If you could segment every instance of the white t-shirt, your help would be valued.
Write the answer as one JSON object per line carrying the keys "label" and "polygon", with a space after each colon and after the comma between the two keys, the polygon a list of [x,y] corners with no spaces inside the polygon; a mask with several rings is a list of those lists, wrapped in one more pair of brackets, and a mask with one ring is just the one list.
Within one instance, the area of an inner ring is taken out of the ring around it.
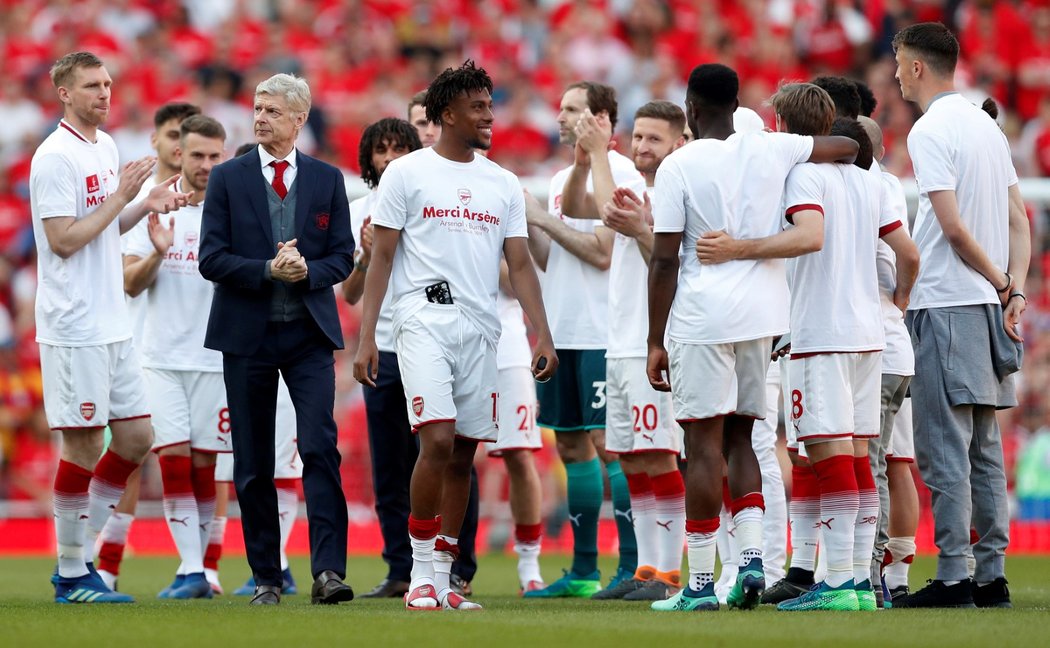
{"label": "white t-shirt", "polygon": [[654,206],[654,233],[683,233],[677,291],[670,312],[668,336],[675,341],[696,344],[726,343],[779,335],[788,331],[789,296],[783,259],[737,260],[711,265],[700,265],[694,246],[701,233],[722,230],[738,240],[769,237],[781,231],[781,212],[784,182],[792,168],[812,155],[812,137],[760,131],[733,134],[727,140],[697,139],[667,156],[656,174],[657,201]]}
{"label": "white t-shirt", "polygon": [[94,239],[67,259],[62,259],[49,248],[42,220],[55,217],[73,217],[81,220],[99,207],[118,187],[118,153],[111,136],[97,130],[97,140],[93,144],[63,120],[55,131],[44,140],[32,158],[30,178],[31,207],[38,258],[38,286],[35,310],[38,342],[58,346],[85,346],[106,344],[128,339],[131,335],[124,295],[119,223],[116,218]]}
{"label": "white t-shirt", "polygon": [[822,250],[788,260],[788,273],[791,291],[791,308],[790,321],[792,354],[827,352],[857,352],[883,350],[885,344],[875,258],[881,228],[887,232],[899,226],[899,216],[884,208],[882,183],[870,173],[851,164],[807,164],[796,167],[789,174],[785,190],[785,212],[790,227],[792,213],[813,208],[824,214],[824,241]]}
{"label": "white t-shirt", "polygon": [[[169,218],[175,217],[174,240],[159,268],[154,282],[146,291],[146,319],[143,337],[135,340],[144,367],[170,370],[222,372],[222,353],[204,347],[209,310],[214,290],[213,284],[201,276],[198,269],[198,258],[203,205],[185,205],[171,216],[161,215],[161,224],[167,227]],[[149,238],[147,222],[145,218],[128,233],[126,255],[142,258],[148,257],[155,248]],[[176,191],[183,191],[180,181],[175,184]]]}
{"label": "white t-shirt", "polygon": [[[380,351],[394,353],[395,349],[392,328],[392,320],[390,304],[391,298],[391,293],[388,289],[380,308],[379,316],[376,327],[375,336],[377,346]],[[357,250],[360,250],[360,235],[364,222],[374,212],[378,191],[370,191],[369,193],[355,200],[349,206],[351,223],[351,231],[358,244]]]}
{"label": "white t-shirt", "polygon": [[[886,345],[882,355],[882,373],[903,376],[914,376],[914,353],[909,332],[905,326],[903,313],[893,304],[893,294],[896,288],[896,259],[895,254],[888,244],[880,240],[877,247],[876,265]],[[889,172],[884,172],[876,160],[871,170],[882,186],[884,206],[887,212],[898,217],[905,232],[908,232],[907,204],[905,194],[899,179]]]}
{"label": "white t-shirt", "polygon": [[527,335],[522,308],[517,300],[506,295],[500,290],[497,299],[497,305],[501,327],[501,332],[497,348],[497,366],[499,370],[522,367],[531,367],[532,354]]}
{"label": "white t-shirt", "polygon": [[[609,272],[608,324],[608,347],[606,353],[607,358],[647,357],[648,317],[648,267],[642,256],[637,240],[617,232],[615,236]],[[653,187],[645,189],[651,202],[655,201]]]}
{"label": "white t-shirt", "polygon": [[992,284],[957,255],[946,238],[932,209],[928,193],[941,190],[955,190],[961,221],[995,266],[1003,270],[1007,269],[1009,252],[1008,215],[1008,188],[1018,182],[1005,135],[986,113],[957,93],[941,97],[933,102],[908,134],[908,150],[913,163],[920,196],[913,235],[920,254],[920,268],[909,306],[909,310],[976,304],[999,304],[998,297]]}
{"label": "white t-shirt", "polygon": [[443,158],[430,147],[412,152],[390,163],[381,179],[373,221],[375,225],[401,230],[389,288],[395,333],[405,320],[428,304],[425,287],[444,281],[448,283],[453,301],[465,315],[473,320],[494,347],[498,342],[500,327],[496,306],[500,263],[505,237],[527,237],[523,191],[516,177],[480,154],[467,164]]}
{"label": "white t-shirt", "polygon": [[[127,305],[129,321],[131,327],[133,339],[137,350],[141,351],[140,346],[145,330],[146,308],[146,293],[142,292],[136,297],[130,297],[125,292],[125,300]],[[135,200],[136,202],[144,199],[156,184],[155,174],[146,180]],[[128,254],[127,249],[128,243],[135,228],[121,235],[121,249],[122,255]],[[145,217],[139,224],[145,227],[147,221]]]}
{"label": "white t-shirt", "polygon": [[[604,350],[607,345],[607,308],[609,281],[607,272],[598,269],[582,260],[552,240],[546,270],[541,277],[543,296],[555,347],[559,349]],[[548,201],[548,211],[568,226],[580,232],[592,233],[602,225],[600,220],[574,218],[561,212],[562,189],[573,167],[570,166],[558,172],[551,180]],[[628,187],[639,196],[645,189],[644,178],[635,168],[632,160],[614,151],[610,151],[608,156],[614,182],[617,187]],[[593,192],[592,177],[587,178],[587,191]]]}

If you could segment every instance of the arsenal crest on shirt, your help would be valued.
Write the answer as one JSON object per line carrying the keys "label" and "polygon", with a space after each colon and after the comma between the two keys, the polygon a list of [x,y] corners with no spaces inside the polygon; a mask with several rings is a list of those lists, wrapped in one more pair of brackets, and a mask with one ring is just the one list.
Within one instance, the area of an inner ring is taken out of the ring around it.
{"label": "arsenal crest on shirt", "polygon": [[472,195],[470,190],[466,188],[459,188],[458,191],[458,196],[460,201],[463,205],[467,205],[471,202]]}

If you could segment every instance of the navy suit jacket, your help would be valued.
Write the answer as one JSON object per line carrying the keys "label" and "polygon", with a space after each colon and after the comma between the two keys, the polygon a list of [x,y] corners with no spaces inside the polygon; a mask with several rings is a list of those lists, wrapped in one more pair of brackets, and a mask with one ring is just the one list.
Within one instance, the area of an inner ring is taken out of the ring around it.
{"label": "navy suit jacket", "polygon": [[[199,250],[199,269],[203,277],[213,282],[215,287],[204,347],[240,356],[250,356],[258,350],[263,340],[269,316],[273,282],[264,278],[265,265],[276,253],[271,227],[266,185],[257,147],[250,152],[216,166],[210,174],[203,211],[201,240]],[[297,152],[295,234],[298,249],[307,262],[309,276],[292,286],[292,290],[300,294],[310,315],[329,340],[334,350],[344,348],[333,287],[350,274],[353,264],[354,239],[351,232],[348,202],[342,174],[335,167]]]}

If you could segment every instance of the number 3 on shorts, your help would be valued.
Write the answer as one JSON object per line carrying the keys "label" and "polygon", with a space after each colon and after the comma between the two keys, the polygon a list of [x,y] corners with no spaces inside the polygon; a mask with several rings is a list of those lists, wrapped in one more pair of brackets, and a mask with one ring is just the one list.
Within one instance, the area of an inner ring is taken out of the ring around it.
{"label": "number 3 on shorts", "polygon": [[606,381],[595,381],[591,384],[595,391],[594,400],[591,404],[592,409],[603,409],[606,405]]}

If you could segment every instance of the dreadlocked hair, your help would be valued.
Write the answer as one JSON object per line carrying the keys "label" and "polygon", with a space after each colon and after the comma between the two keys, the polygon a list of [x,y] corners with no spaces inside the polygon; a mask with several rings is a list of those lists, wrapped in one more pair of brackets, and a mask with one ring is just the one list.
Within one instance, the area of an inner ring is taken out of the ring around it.
{"label": "dreadlocked hair", "polygon": [[456,69],[448,68],[436,77],[427,89],[424,105],[427,120],[432,123],[441,124],[443,111],[458,97],[463,94],[485,90],[492,92],[494,84],[485,69],[477,67],[472,59],[468,59],[463,65]]}
{"label": "dreadlocked hair", "polygon": [[372,154],[376,146],[386,141],[393,145],[403,146],[411,152],[423,147],[416,128],[406,120],[391,117],[382,119],[366,127],[362,134],[358,149],[358,159],[362,179],[369,188],[375,188],[379,183],[379,173],[372,162]]}

